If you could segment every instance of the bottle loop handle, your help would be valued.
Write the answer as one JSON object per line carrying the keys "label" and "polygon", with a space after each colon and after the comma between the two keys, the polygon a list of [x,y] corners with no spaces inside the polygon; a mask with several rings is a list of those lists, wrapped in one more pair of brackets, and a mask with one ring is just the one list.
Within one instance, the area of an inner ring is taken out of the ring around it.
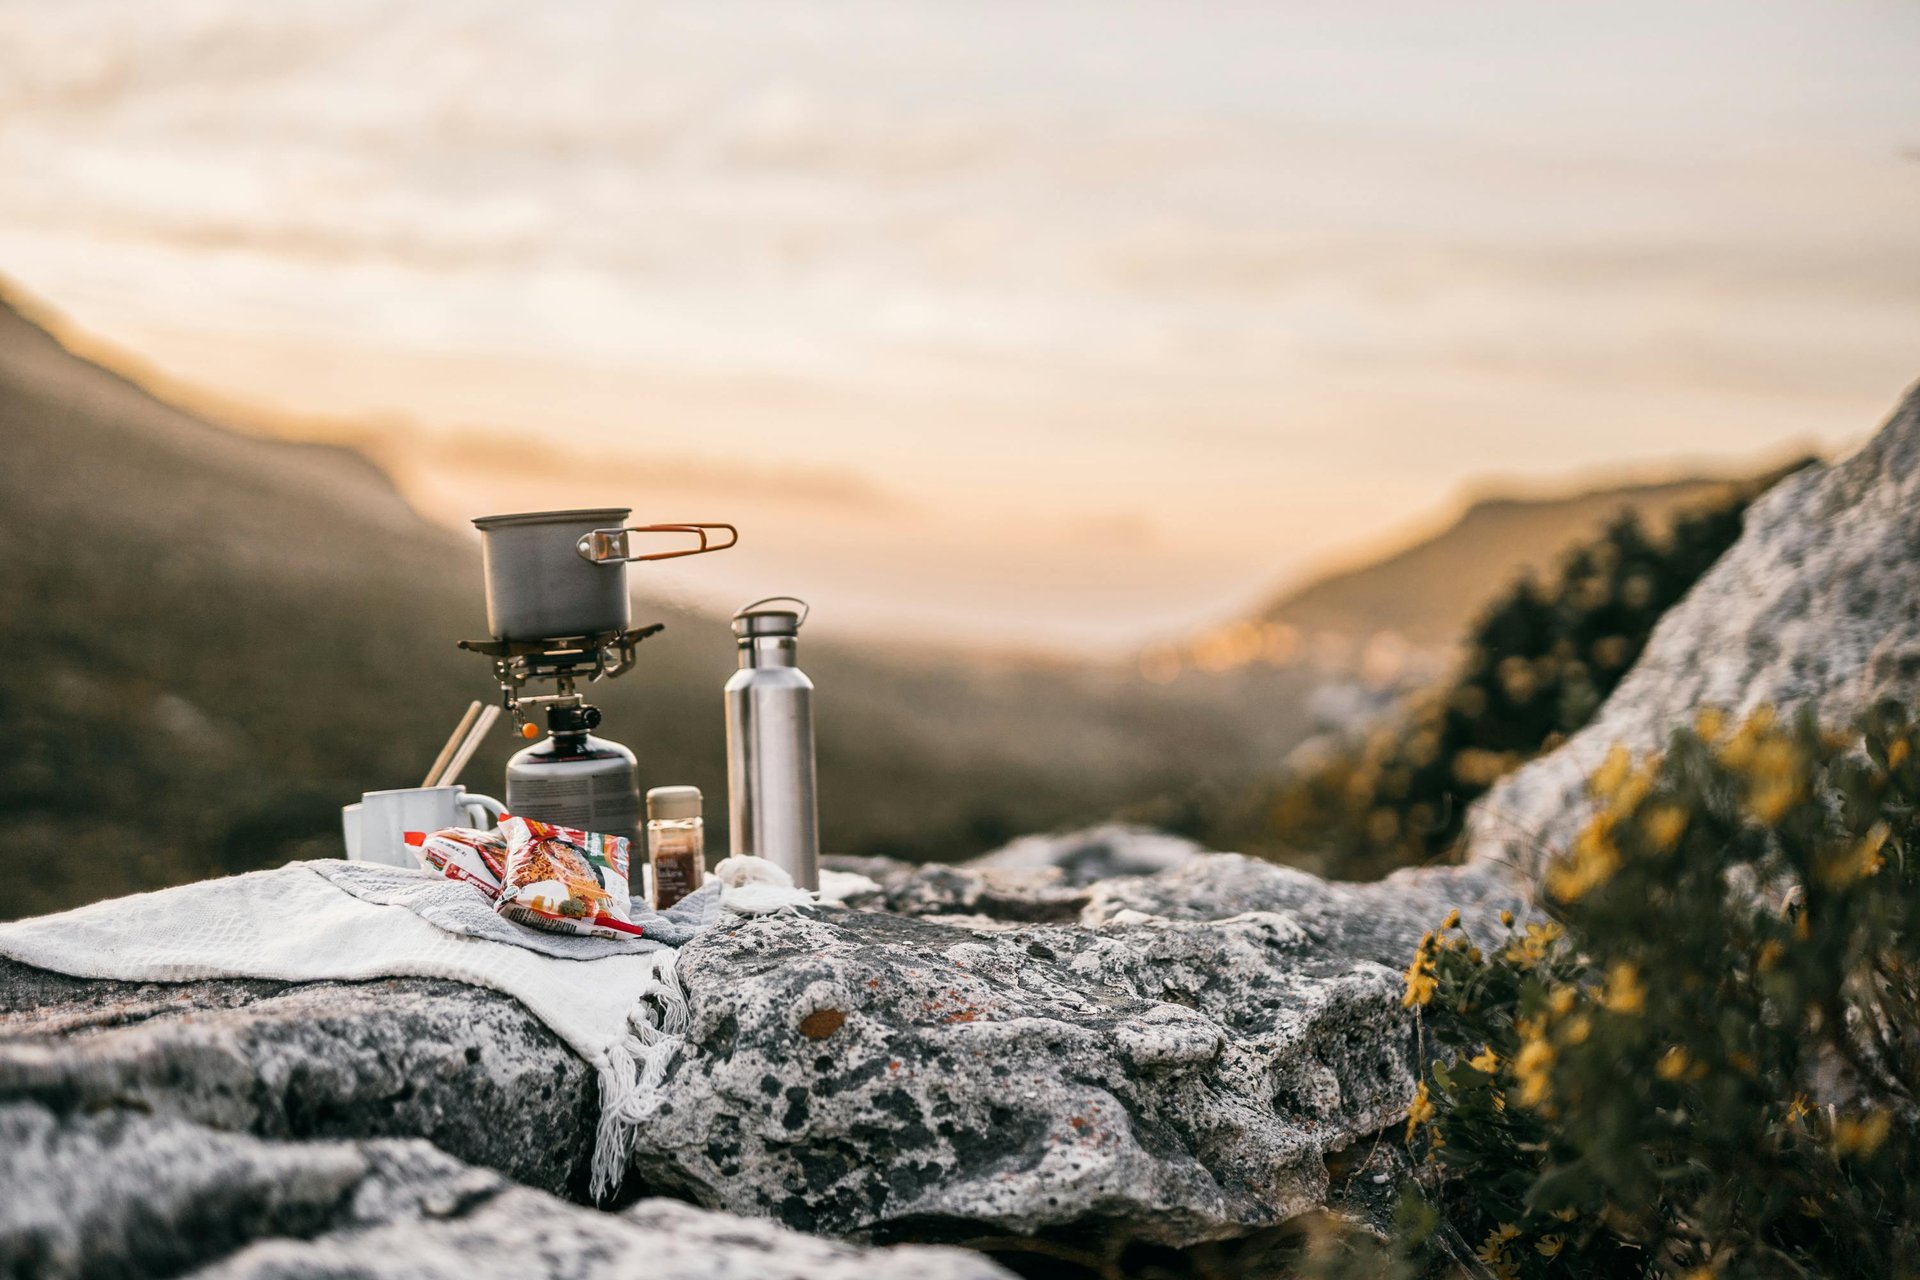
{"label": "bottle loop handle", "polygon": [[[734,621],[752,615],[764,605],[775,603],[788,603],[800,605],[796,624],[796,629],[805,624],[810,613],[810,605],[805,601],[795,596],[777,595],[760,599],[743,606],[732,615]],[[785,612],[769,610],[767,612]]]}

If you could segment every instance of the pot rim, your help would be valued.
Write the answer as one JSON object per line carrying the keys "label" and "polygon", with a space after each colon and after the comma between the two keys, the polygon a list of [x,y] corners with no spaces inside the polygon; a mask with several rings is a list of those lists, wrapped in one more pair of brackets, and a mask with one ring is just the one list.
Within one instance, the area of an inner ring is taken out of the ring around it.
{"label": "pot rim", "polygon": [[504,527],[546,524],[577,524],[590,522],[600,527],[623,526],[631,514],[632,508],[595,508],[501,514],[473,518],[472,523],[483,531]]}

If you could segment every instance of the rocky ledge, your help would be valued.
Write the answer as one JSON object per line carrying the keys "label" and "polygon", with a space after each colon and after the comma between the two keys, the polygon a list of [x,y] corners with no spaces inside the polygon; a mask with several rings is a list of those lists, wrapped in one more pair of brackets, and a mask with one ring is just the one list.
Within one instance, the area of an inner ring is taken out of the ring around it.
{"label": "rocky ledge", "polygon": [[1485,924],[1520,900],[1511,881],[1486,871],[1442,869],[1366,886],[1339,885],[1236,855],[1203,855],[1159,876],[1101,882],[1073,925],[847,911],[762,919],[700,937],[682,952],[680,972],[695,1016],[687,1046],[668,1069],[664,1103],[641,1134],[638,1167],[651,1185],[832,1235],[887,1239],[1119,1236],[1181,1248],[1278,1224],[1329,1201],[1329,1166],[1403,1115],[1415,1080],[1415,1041],[1400,974],[1420,935],[1456,907]]}
{"label": "rocky ledge", "polygon": [[0,1106],[0,1184],[9,1188],[0,1238],[0,1272],[12,1276],[188,1275],[209,1280],[317,1280],[321,1277],[462,1277],[473,1280],[646,1275],[664,1280],[835,1280],[895,1276],[924,1280],[1005,1280],[1007,1272],[976,1254],[942,1248],[863,1249],[671,1201],[643,1200],[615,1214],[588,1209],[459,1161],[421,1140],[275,1142],[121,1107],[91,1113],[18,1103]]}
{"label": "rocky ledge", "polygon": [[[991,895],[964,895],[965,915],[833,908],[747,920],[697,938],[680,956],[694,1023],[639,1144],[628,1194],[659,1194],[840,1240],[961,1242],[1018,1256],[1110,1258],[1128,1249],[1190,1250],[1265,1239],[1300,1213],[1326,1205],[1365,1216],[1397,1148],[1374,1140],[1402,1114],[1414,1083],[1415,1043],[1399,973],[1419,934],[1455,906],[1482,923],[1521,899],[1503,873],[1472,868],[1411,873],[1376,885],[1338,885],[1237,855],[1191,855],[1166,872],[1065,888],[1082,900],[1071,922],[1031,923],[1063,889],[1046,867],[971,869],[997,884]],[[114,1212],[136,1214],[134,1190],[162,1157],[207,1142],[205,1179],[182,1182],[145,1234],[82,1233],[172,1255],[209,1206],[265,1195],[265,1168],[345,1167],[400,1148],[368,1139],[420,1138],[470,1174],[580,1201],[597,1106],[592,1073],[512,999],[459,984],[407,979],[355,984],[234,981],[140,984],[77,980],[0,964],[0,1099],[37,1139],[13,1144],[16,1176],[50,1185],[93,1169]],[[322,1217],[311,1230],[284,1228],[279,1204],[223,1217],[240,1236],[218,1238],[288,1275],[323,1271],[372,1228],[358,1217]],[[67,1258],[26,1205],[0,1211],[0,1237],[16,1254]],[[527,1255],[522,1275],[565,1271],[543,1255]],[[475,1227],[439,1225],[446,1240]]]}

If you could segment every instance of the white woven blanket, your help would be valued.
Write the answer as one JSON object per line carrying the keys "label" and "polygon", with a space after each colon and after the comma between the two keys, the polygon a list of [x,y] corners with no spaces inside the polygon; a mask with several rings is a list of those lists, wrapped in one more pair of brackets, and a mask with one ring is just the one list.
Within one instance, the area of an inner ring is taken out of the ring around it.
{"label": "white woven blanket", "polygon": [[97,903],[63,913],[0,925],[0,953],[23,963],[74,976],[137,981],[180,981],[224,977],[290,980],[360,980],[400,976],[449,979],[494,989],[517,999],[597,1070],[602,1112],[592,1164],[592,1192],[601,1198],[615,1190],[629,1162],[634,1133],[655,1105],[664,1068],[687,1027],[687,1006],[670,945],[594,959],[559,959],[511,943],[464,935],[433,923],[405,903],[382,904],[347,891],[327,877],[342,865],[294,863],[285,867]]}

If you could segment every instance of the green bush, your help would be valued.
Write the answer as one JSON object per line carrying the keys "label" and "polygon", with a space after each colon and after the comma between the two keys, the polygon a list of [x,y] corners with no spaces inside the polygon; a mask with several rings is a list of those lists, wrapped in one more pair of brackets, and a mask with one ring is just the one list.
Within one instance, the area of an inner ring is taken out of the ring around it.
{"label": "green bush", "polygon": [[1650,534],[1631,511],[1623,510],[1594,541],[1570,550],[1549,587],[1525,576],[1489,606],[1469,637],[1466,658],[1450,683],[1415,697],[1402,721],[1272,789],[1240,843],[1344,878],[1370,878],[1445,854],[1459,837],[1466,807],[1505,774],[1584,726],[1638,658],[1658,621],[1738,538],[1746,506],[1780,477],[1778,472],[1734,491],[1725,501],[1679,515],[1663,538]]}
{"label": "green bush", "polygon": [[1500,1277],[1920,1276],[1920,746],[1920,727],[1903,707],[1879,705],[1853,735],[1822,734],[1807,721],[1783,728],[1764,710],[1731,733],[1711,711],[1661,753],[1636,763],[1617,750],[1590,782],[1599,813],[1545,878],[1550,920],[1516,922],[1484,953],[1452,917],[1423,942],[1408,971],[1406,1000],[1420,1010],[1431,1063],[1413,1104],[1406,1136],[1421,1169],[1406,1189],[1399,1230],[1385,1245],[1355,1236],[1328,1240],[1316,1263],[1323,1275],[1440,1275],[1457,1266]]}

